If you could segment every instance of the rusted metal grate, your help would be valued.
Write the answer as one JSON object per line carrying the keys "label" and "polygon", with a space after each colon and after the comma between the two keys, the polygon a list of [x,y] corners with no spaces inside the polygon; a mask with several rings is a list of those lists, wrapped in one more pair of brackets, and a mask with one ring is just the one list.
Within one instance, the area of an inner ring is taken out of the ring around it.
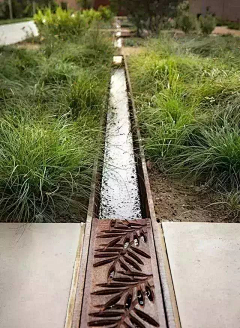
{"label": "rusted metal grate", "polygon": [[93,223],[93,227],[90,244],[89,259],[87,271],[80,328],[81,327],[103,327],[118,328],[127,327],[131,328],[166,327],[165,317],[155,252],[153,243],[151,223],[149,219],[143,219],[127,221],[128,220],[99,220],[95,219]]}

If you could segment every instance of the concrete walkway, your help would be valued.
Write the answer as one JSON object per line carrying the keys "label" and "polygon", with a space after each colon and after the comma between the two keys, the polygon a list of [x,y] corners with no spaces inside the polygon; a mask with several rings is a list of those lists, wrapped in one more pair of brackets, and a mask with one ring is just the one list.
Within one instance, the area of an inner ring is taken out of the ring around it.
{"label": "concrete walkway", "polygon": [[32,21],[28,21],[26,22],[11,24],[1,25],[0,28],[0,45],[9,45],[17,43],[26,39],[32,36],[38,36],[38,30],[34,22]]}
{"label": "concrete walkway", "polygon": [[179,312],[182,328],[235,328],[240,327],[240,224],[222,224],[200,223],[163,223],[163,227],[167,250]]}
{"label": "concrete walkway", "polygon": [[81,243],[82,238],[84,231],[84,225],[71,223],[67,224],[27,224],[29,225],[1,223],[0,226],[0,328],[64,328],[74,270],[74,266],[78,247]]}
{"label": "concrete walkway", "polygon": [[[77,261],[80,260],[80,255],[76,257],[77,250],[81,248],[84,232],[84,225],[71,223],[67,224],[32,224],[28,225],[1,223],[0,228],[0,328],[64,328],[68,307],[69,301],[74,293],[71,291],[73,279]],[[182,328],[221,328],[240,327],[240,224],[188,223],[166,223],[162,224],[169,262]]]}

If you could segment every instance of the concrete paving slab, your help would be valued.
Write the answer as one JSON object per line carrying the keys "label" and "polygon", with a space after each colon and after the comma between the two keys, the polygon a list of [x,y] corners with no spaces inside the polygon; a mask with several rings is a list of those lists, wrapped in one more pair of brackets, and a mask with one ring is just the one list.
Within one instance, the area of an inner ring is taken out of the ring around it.
{"label": "concrete paving slab", "polygon": [[37,36],[39,35],[38,30],[34,22],[35,21],[28,21],[26,22],[17,23],[11,24],[1,25],[0,28],[0,45],[9,45],[17,43],[26,39],[33,36]]}
{"label": "concrete paving slab", "polygon": [[33,224],[29,225],[1,223],[0,226],[0,328],[62,328],[64,327],[76,255],[80,233],[84,226],[80,224]]}
{"label": "concrete paving slab", "polygon": [[193,223],[163,223],[163,228],[170,265],[179,311],[182,328],[236,328],[240,327],[240,224],[225,224]]}

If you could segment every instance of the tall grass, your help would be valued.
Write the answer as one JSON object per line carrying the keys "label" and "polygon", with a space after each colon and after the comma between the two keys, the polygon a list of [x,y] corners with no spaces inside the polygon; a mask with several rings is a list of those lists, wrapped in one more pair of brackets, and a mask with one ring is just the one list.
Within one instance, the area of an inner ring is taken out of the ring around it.
{"label": "tall grass", "polygon": [[136,57],[132,56],[130,60],[130,68],[141,127],[144,136],[147,155],[150,159],[156,162],[160,169],[180,177],[193,178],[197,181],[204,182],[222,191],[233,192],[239,188],[240,180],[240,88],[240,74],[239,55],[230,49],[240,45],[240,41],[231,37],[203,37],[195,39],[188,37],[178,41],[170,37],[162,36],[157,39],[151,40],[147,43],[148,51]]}
{"label": "tall grass", "polygon": [[[1,47],[0,52],[0,113],[0,210],[1,220],[20,221],[48,222],[74,220],[80,221],[85,219],[84,211],[88,200],[93,163],[98,149],[101,145],[100,130],[100,119],[106,109],[106,101],[112,52],[111,40],[105,37],[96,30],[89,32],[93,38],[89,39],[85,36],[75,37],[71,35],[66,40],[54,38],[50,34],[42,44],[40,50],[26,50],[13,47]],[[94,48],[96,54],[91,55]],[[82,216],[78,216],[80,211]]]}
{"label": "tall grass", "polygon": [[89,151],[93,152],[96,147],[87,132],[81,131],[78,126],[66,121],[46,122],[26,121],[17,123],[15,119],[14,121],[5,119],[1,120],[1,128],[0,133],[1,137],[0,146],[1,159],[0,166],[0,179],[1,208],[0,212],[3,216],[14,217],[19,219],[44,221],[45,220],[53,220],[60,211],[68,207],[72,200],[80,196],[87,196],[89,185],[91,162],[93,157]]}

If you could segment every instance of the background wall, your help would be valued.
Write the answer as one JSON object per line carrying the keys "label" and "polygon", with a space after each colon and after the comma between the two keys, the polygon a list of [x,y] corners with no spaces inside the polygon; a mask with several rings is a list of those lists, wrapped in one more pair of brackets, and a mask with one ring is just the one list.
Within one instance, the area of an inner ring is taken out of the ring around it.
{"label": "background wall", "polygon": [[101,5],[106,6],[110,5],[110,1],[108,0],[95,0],[94,3],[94,9],[99,9],[97,8]]}
{"label": "background wall", "polygon": [[209,7],[210,12],[215,14],[217,18],[221,18],[225,20],[236,21],[240,21],[240,0],[190,0],[190,11],[196,14],[205,14],[207,10],[207,7]]}

